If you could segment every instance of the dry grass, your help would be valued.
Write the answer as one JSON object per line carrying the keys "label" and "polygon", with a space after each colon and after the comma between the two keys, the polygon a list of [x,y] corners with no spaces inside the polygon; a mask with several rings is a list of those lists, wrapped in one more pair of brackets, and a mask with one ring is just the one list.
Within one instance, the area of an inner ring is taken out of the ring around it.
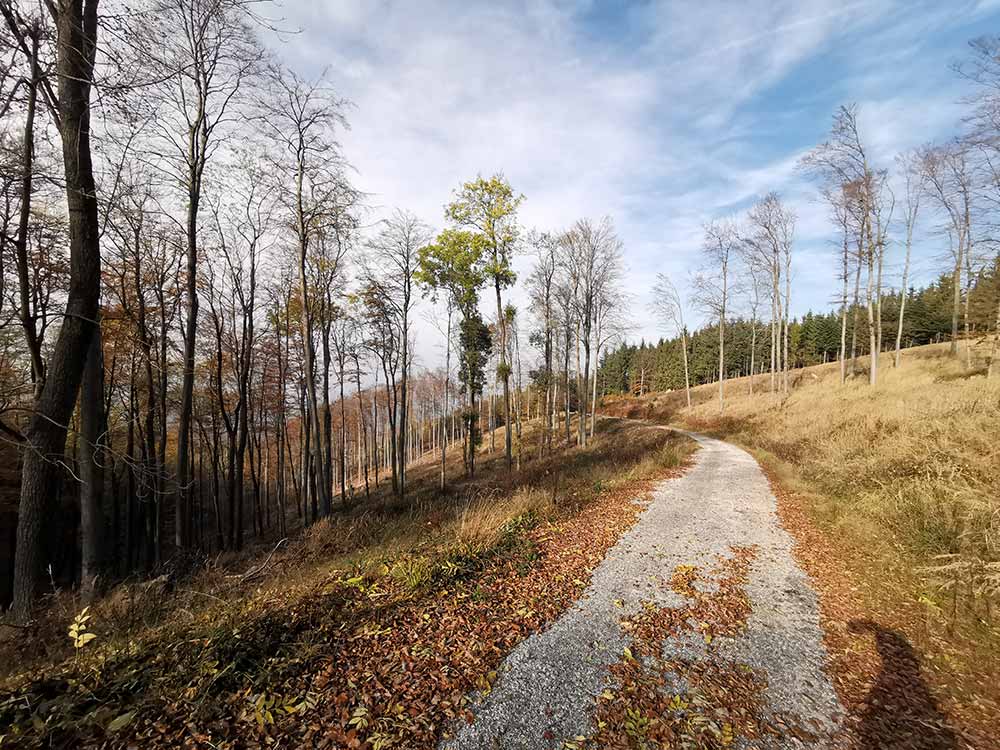
{"label": "dry grass", "polygon": [[524,487],[519,489],[511,496],[505,498],[494,492],[482,492],[470,498],[457,519],[455,537],[459,543],[475,548],[493,546],[501,537],[511,520],[531,514],[536,517],[543,518],[553,515],[555,508],[551,494],[534,487]]}
{"label": "dry grass", "polygon": [[963,361],[949,356],[946,344],[907,349],[899,369],[892,368],[892,355],[882,357],[879,384],[869,387],[864,359],[857,375],[841,385],[837,362],[793,372],[791,393],[786,397],[768,393],[768,376],[757,376],[752,397],[746,377],[727,382],[724,412],[720,415],[717,384],[692,389],[693,405],[687,409],[682,392],[651,394],[641,399],[609,399],[608,410],[612,414],[678,424],[729,439],[749,448],[797,489],[810,495],[812,513],[828,530],[882,557],[882,563],[917,572],[923,600],[954,618],[962,608],[975,620],[990,620],[998,592],[993,564],[1000,559],[1000,379],[986,380],[983,367],[966,368]]}
{"label": "dry grass", "polygon": [[722,418],[715,403],[700,403],[681,413],[681,421],[689,426],[715,429],[740,442],[794,464],[806,481],[832,500],[826,510],[837,524],[873,523],[895,543],[921,557],[960,552],[981,557],[1000,558],[1000,383],[969,372],[939,348],[908,355],[899,369],[884,368],[878,385],[872,388],[859,378],[841,386],[836,368],[819,369],[805,374],[787,398],[731,392]]}
{"label": "dry grass", "polygon": [[[986,381],[981,366],[968,369],[942,345],[906,350],[901,368],[893,370],[891,354],[883,359],[879,385],[870,388],[865,371],[841,385],[837,362],[793,372],[791,393],[785,398],[767,393],[769,377],[758,376],[753,397],[746,378],[727,382],[725,412],[719,413],[717,384],[693,389],[693,406],[687,409],[683,392],[651,394],[641,399],[608,399],[606,411],[615,415],[675,424],[733,441],[753,451],[788,502],[804,510],[810,525],[829,545],[832,557],[818,566],[834,565],[842,587],[821,589],[824,604],[856,599],[863,615],[902,632],[920,655],[922,673],[958,724],[967,727],[994,726],[998,701],[995,664],[1000,656],[1000,627],[995,616],[1000,598],[1000,380]],[[829,634],[855,648],[853,640],[843,638],[847,622],[824,621]],[[853,670],[856,653],[848,652],[844,661]],[[859,684],[871,687],[861,671]]]}
{"label": "dry grass", "polygon": [[[311,596],[331,576],[387,570],[394,578],[414,589],[430,583],[436,570],[451,557],[486,553],[519,524],[572,515],[604,490],[626,479],[646,478],[676,466],[693,447],[692,440],[619,420],[603,420],[592,443],[585,448],[558,445],[552,454],[538,456],[538,425],[525,424],[521,469],[508,472],[502,451],[482,453],[474,480],[464,479],[458,449],[449,452],[449,490],[440,492],[437,458],[431,455],[411,469],[409,500],[401,504],[392,497],[387,481],[372,496],[317,522],[276,547],[274,541],[237,555],[221,555],[208,561],[197,573],[180,580],[128,581],[94,604],[91,623],[102,643],[125,647],[153,636],[157,630],[201,627],[201,623],[227,621],[240,611],[264,607],[277,596],[284,602]],[[0,641],[0,678],[58,662],[73,653],[65,629],[83,606],[76,592],[62,591],[51,597],[31,632],[7,631]]]}

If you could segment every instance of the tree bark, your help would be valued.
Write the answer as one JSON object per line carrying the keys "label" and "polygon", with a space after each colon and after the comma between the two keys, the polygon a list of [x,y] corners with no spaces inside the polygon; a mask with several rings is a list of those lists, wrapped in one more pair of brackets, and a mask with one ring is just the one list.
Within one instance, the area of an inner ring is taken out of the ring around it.
{"label": "tree bark", "polygon": [[104,479],[106,416],[104,408],[104,363],[100,328],[99,323],[91,342],[84,369],[80,398],[80,418],[81,432],[79,473],[80,477],[81,591],[84,601],[88,603],[93,600],[97,587],[97,580],[101,570],[102,514]]}
{"label": "tree bark", "polygon": [[[510,394],[509,383],[510,367],[506,359],[507,335],[506,322],[502,307],[500,277],[496,276],[494,280],[497,311],[498,328],[500,333],[498,370],[503,382],[505,437],[505,456],[508,470],[512,468],[512,436],[510,420]],[[494,256],[494,264],[499,262]]]}
{"label": "tree bark", "polygon": [[847,235],[845,230],[843,249],[843,292],[841,310],[841,330],[840,353],[840,375],[841,385],[846,382],[847,373],[846,350],[847,317],[848,309],[849,277],[849,248]]}
{"label": "tree bark", "polygon": [[[990,379],[994,376],[998,354],[1000,354],[1000,284],[998,284],[998,295],[997,308],[994,326],[994,335],[991,349],[991,353],[988,365],[986,377]],[[995,267],[1000,271],[1000,259]]]}
{"label": "tree bark", "polygon": [[784,336],[783,389],[786,395],[789,393],[789,384],[790,362],[789,354],[790,344],[790,305],[791,283],[791,245],[785,247],[785,281],[784,320]]}
{"label": "tree bark", "polygon": [[447,435],[445,434],[446,422],[448,416],[449,406],[450,364],[452,315],[453,315],[452,304],[449,300],[447,314],[446,343],[446,359],[442,417],[442,433],[440,441],[441,462],[440,471],[440,488],[443,492],[446,487],[446,467]]}
{"label": "tree bark", "polygon": [[98,26],[97,0],[62,1],[57,11],[57,60],[59,113],[69,221],[70,277],[65,317],[49,362],[46,380],[24,434],[26,447],[22,472],[11,616],[16,623],[30,620],[36,580],[43,568],[42,531],[47,506],[56,495],[60,476],[51,463],[63,458],[67,427],[77,396],[86,359],[97,327],[101,271],[98,210],[90,148],[90,95]]}
{"label": "tree bark", "polygon": [[38,88],[41,78],[41,71],[38,62],[38,49],[40,29],[37,20],[30,29],[31,41],[30,67],[31,73],[28,85],[26,109],[21,158],[21,199],[17,232],[14,244],[19,286],[19,315],[24,333],[31,364],[31,380],[34,387],[34,397],[38,399],[45,375],[45,371],[35,318],[30,303],[29,262],[27,254],[27,238],[30,220],[34,162],[34,125]]}
{"label": "tree bark", "polygon": [[964,237],[959,232],[957,251],[955,255],[955,263],[953,273],[953,305],[951,327],[951,336],[950,353],[953,357],[958,355],[958,340],[959,320],[961,305],[962,290],[961,279],[962,275],[963,253]]}

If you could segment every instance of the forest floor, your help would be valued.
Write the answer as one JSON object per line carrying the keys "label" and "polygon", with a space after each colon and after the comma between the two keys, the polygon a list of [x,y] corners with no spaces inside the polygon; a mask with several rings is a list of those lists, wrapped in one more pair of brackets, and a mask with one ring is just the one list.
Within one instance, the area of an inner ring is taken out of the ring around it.
{"label": "forest floor", "polygon": [[686,407],[684,391],[605,399],[604,411],[612,415],[686,427],[730,441],[749,449],[770,479],[782,524],[795,538],[794,556],[817,588],[829,673],[862,748],[994,748],[1000,746],[1000,630],[993,615],[998,595],[997,521],[1000,513],[1000,381],[986,381],[982,367],[950,356],[945,345],[905,350],[901,367],[893,369],[891,354],[883,357],[879,385],[867,385],[867,360],[860,360],[855,376],[842,385],[837,362],[792,372],[789,395],[768,394],[769,376],[756,377],[752,396],[748,378],[726,381],[725,409],[720,415],[717,383],[692,389],[692,407]]}
{"label": "forest floor", "polygon": [[165,586],[160,580],[122,584],[93,606],[83,631],[96,637],[75,652],[66,630],[81,607],[70,591],[54,597],[35,631],[6,640],[0,663],[6,675],[0,682],[0,748],[211,747],[431,748],[470,717],[471,694],[488,692],[503,658],[525,638],[545,628],[579,598],[604,555],[639,518],[642,499],[658,482],[680,473],[696,445],[688,438],[651,427],[614,419],[599,421],[596,437],[586,448],[559,446],[551,454],[539,456],[537,427],[526,427],[519,470],[508,470],[500,453],[484,450],[475,480],[462,480],[460,457],[452,450],[448,493],[437,490],[438,466],[432,456],[412,468],[409,500],[399,505],[384,486],[372,498],[306,529],[300,538],[216,562],[194,576]]}

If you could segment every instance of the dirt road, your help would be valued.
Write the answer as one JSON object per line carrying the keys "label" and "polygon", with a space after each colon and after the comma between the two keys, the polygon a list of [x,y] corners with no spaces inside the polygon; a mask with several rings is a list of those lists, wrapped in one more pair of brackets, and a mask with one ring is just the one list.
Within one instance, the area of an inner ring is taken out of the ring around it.
{"label": "dirt road", "polygon": [[597,567],[583,597],[549,628],[523,642],[505,661],[491,691],[474,708],[475,719],[441,744],[449,750],[604,747],[640,737],[650,742],[732,744],[736,747],[825,747],[834,745],[842,710],[823,668],[825,657],[815,592],[792,557],[792,539],[779,525],[775,497],[755,460],[741,448],[693,434],[701,447],[684,476],[661,483],[638,522]]}

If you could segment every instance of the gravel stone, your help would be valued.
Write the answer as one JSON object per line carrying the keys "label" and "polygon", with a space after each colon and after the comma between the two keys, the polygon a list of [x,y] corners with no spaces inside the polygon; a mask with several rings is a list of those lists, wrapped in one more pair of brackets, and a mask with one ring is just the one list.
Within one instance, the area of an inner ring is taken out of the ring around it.
{"label": "gravel stone", "polygon": [[[754,458],[739,448],[705,436],[690,434],[701,446],[685,475],[662,482],[654,491],[651,504],[595,570],[585,594],[548,628],[526,639],[505,659],[491,693],[472,709],[475,722],[457,727],[455,736],[441,743],[442,750],[538,750],[562,747],[564,740],[589,733],[596,698],[608,684],[608,667],[620,660],[630,638],[620,629],[620,619],[650,600],[662,607],[682,607],[687,601],[665,586],[677,565],[713,565],[717,555],[730,556],[729,546],[758,546],[745,590],[753,606],[745,632],[736,638],[716,638],[717,654],[763,671],[768,683],[764,696],[768,711],[795,715],[821,736],[812,745],[785,737],[772,747],[826,747],[834,744],[842,710],[824,669],[825,657],[815,592],[792,556],[792,537],[779,525],[774,494]],[[702,638],[668,638],[663,647],[667,658],[700,659],[710,658]]]}

